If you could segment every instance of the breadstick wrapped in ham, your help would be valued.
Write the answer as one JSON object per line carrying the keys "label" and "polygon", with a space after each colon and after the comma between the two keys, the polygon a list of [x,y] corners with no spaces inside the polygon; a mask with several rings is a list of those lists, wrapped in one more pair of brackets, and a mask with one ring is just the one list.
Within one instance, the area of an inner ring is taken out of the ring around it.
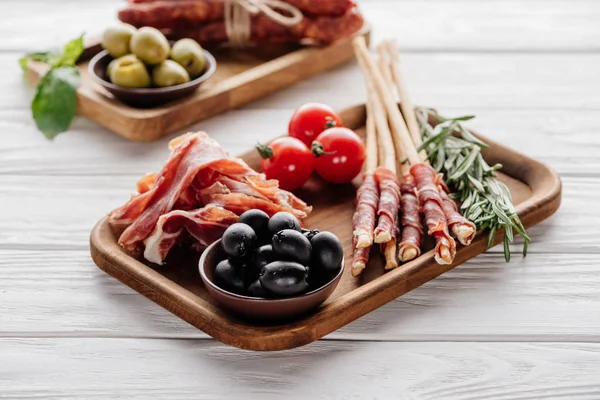
{"label": "breadstick wrapped in ham", "polygon": [[402,262],[406,262],[416,258],[422,253],[420,249],[423,233],[423,228],[421,223],[419,203],[417,196],[417,188],[413,176],[407,172],[403,177],[401,184],[401,206],[402,214],[401,218],[402,234],[401,240],[399,244],[399,248],[398,257]]}
{"label": "breadstick wrapped in ham", "polygon": [[444,213],[451,231],[461,244],[466,245],[470,245],[475,236],[476,230],[475,224],[467,219],[458,212],[457,205],[450,197],[443,187],[439,185],[439,190],[442,200]]}
{"label": "breadstick wrapped in ham", "polygon": [[456,254],[456,245],[454,239],[450,236],[441,198],[439,189],[436,183],[436,175],[435,171],[430,165],[423,163],[412,165],[410,171],[414,178],[416,183],[419,201],[425,217],[425,222],[428,228],[428,234],[433,236],[436,242],[435,253],[436,262],[440,264],[451,264]]}
{"label": "breadstick wrapped in ham", "polygon": [[369,101],[367,105],[366,148],[365,172],[363,176],[363,180],[357,192],[357,206],[353,218],[353,245],[354,251],[352,265],[352,272],[353,276],[358,276],[365,268],[368,262],[371,248],[374,240],[373,236],[373,232],[377,218],[377,209],[379,202],[379,189],[373,171],[378,164],[377,139],[375,129],[375,122],[372,113],[372,105]]}
{"label": "breadstick wrapped in ham", "polygon": [[357,192],[357,203],[356,210],[353,217],[353,233],[356,241],[355,248],[363,248],[370,247],[373,242],[373,232],[375,225],[377,214],[377,209],[379,202],[379,190],[373,172],[365,172],[362,183]]}

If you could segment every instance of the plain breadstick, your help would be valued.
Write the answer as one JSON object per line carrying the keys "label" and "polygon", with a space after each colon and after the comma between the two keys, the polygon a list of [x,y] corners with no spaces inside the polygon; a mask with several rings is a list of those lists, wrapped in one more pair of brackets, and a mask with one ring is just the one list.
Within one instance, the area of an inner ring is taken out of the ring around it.
{"label": "plain breadstick", "polygon": [[413,141],[406,125],[389,87],[386,86],[384,78],[368,50],[366,44],[364,37],[356,37],[353,42],[357,54],[366,75],[370,77],[383,104],[388,113],[388,117],[393,128],[392,131],[398,136],[398,140],[407,156],[410,164],[418,164],[421,160],[414,146]]}

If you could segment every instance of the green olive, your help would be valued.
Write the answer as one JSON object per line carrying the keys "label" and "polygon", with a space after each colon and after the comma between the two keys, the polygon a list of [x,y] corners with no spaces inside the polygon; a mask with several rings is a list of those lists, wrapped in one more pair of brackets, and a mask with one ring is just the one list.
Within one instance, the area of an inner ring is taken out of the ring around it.
{"label": "green olive", "polygon": [[157,29],[150,27],[142,27],[135,33],[131,39],[130,46],[131,52],[136,55],[139,59],[148,64],[153,65],[160,63],[167,59],[170,51],[170,46],[168,41],[164,35]]}
{"label": "green olive", "polygon": [[139,61],[137,57],[133,54],[129,54],[119,58],[116,58],[109,63],[106,70],[106,76],[110,77],[111,72],[115,65],[125,60],[134,61]]}
{"label": "green olive", "polygon": [[101,45],[112,57],[117,58],[125,55],[130,52],[130,41],[136,30],[136,28],[128,24],[122,24],[105,29],[103,36]]}
{"label": "green olive", "polygon": [[192,39],[186,38],[178,41],[174,44],[171,50],[170,58],[185,68],[189,75],[193,77],[200,75],[204,70],[206,64],[206,60],[203,49],[197,42]]}
{"label": "green olive", "polygon": [[159,87],[167,87],[182,84],[190,81],[189,75],[183,67],[177,63],[171,60],[166,60],[154,67],[152,74],[154,84]]}
{"label": "green olive", "polygon": [[151,86],[150,77],[145,65],[136,57],[132,55],[128,55],[115,60],[115,64],[111,67],[109,77],[112,83],[121,86],[135,88],[145,88]]}

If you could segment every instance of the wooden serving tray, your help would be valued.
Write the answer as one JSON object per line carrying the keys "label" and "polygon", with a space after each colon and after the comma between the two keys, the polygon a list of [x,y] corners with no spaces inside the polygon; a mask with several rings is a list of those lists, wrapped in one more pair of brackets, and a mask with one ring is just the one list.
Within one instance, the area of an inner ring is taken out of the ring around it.
{"label": "wooden serving tray", "polygon": [[[339,328],[487,250],[487,232],[482,232],[469,247],[459,246],[453,265],[439,265],[435,263],[433,251],[424,252],[419,258],[386,273],[383,268],[384,261],[379,252],[374,252],[368,267],[359,278],[352,277],[350,265],[352,258],[352,217],[354,210],[355,188],[350,185],[330,185],[314,177],[298,194],[315,209],[306,221],[306,226],[331,231],[337,235],[344,246],[346,266],[341,282],[332,296],[318,309],[311,314],[292,322],[274,325],[251,324],[221,309],[208,294],[200,278],[197,265],[198,255],[175,258],[164,266],[151,266],[143,261],[132,257],[119,247],[116,234],[110,228],[105,217],[98,223],[91,233],[91,252],[93,260],[101,269],[168,310],[221,342],[244,349],[259,350],[279,350],[292,348],[310,343]],[[525,227],[530,227],[549,217],[558,209],[561,199],[561,182],[559,176],[545,165],[483,137],[490,147],[482,152],[489,164],[503,163],[501,178],[510,189],[519,215]],[[364,134],[365,106],[356,106],[340,113],[345,125]],[[254,150],[241,157],[253,168],[260,169],[260,159]],[[495,245],[503,240],[503,232],[498,232]]]}
{"label": "wooden serving tray", "polygon": [[[335,67],[354,58],[354,53],[350,37],[325,47],[301,47],[297,45],[283,45],[267,46],[238,50],[224,48],[216,49],[208,49],[217,59],[217,69],[214,75],[202,85],[192,96],[157,107],[148,109],[133,108],[117,100],[108,92],[92,81],[88,73],[88,60],[102,50],[97,40],[86,44],[86,50],[80,59],[79,66],[82,82],[77,92],[78,106],[78,113],[133,141],[151,141],[200,121],[246,104],[305,79]],[[41,62],[29,62],[27,75],[31,85],[36,84],[49,68]],[[369,40],[370,28],[367,24],[356,34],[364,36]]]}

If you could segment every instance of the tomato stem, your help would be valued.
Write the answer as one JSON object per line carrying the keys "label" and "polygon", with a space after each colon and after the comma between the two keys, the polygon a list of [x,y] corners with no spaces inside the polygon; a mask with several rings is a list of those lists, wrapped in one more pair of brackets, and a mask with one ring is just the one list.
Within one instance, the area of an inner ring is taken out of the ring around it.
{"label": "tomato stem", "polygon": [[274,153],[272,148],[267,145],[261,144],[259,141],[255,146],[259,154],[262,159],[268,159],[272,157],[273,157]]}
{"label": "tomato stem", "polygon": [[333,118],[329,116],[327,117],[326,118],[327,121],[324,127],[325,130],[328,129],[332,128],[337,126],[337,123],[334,118]]}
{"label": "tomato stem", "polygon": [[314,140],[311,146],[311,151],[315,157],[319,157],[323,155],[332,155],[336,153],[336,151],[331,152],[327,152],[325,151],[323,145],[319,142]]}

